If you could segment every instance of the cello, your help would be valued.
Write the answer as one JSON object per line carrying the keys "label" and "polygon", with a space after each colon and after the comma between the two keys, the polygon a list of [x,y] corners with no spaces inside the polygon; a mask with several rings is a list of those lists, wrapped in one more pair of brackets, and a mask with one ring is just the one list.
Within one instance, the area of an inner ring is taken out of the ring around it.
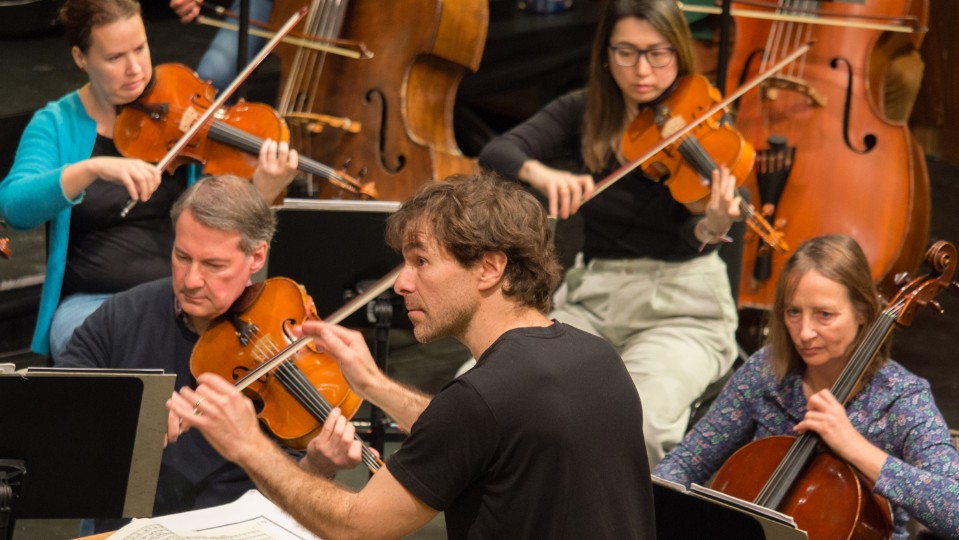
{"label": "cello", "polygon": [[[767,218],[782,230],[790,246],[822,234],[849,234],[862,246],[881,290],[894,290],[894,275],[917,269],[928,234],[930,206],[929,183],[923,155],[912,140],[907,124],[886,118],[870,84],[882,75],[869,70],[882,65],[869,60],[882,32],[869,25],[854,26],[857,20],[910,22],[914,30],[922,25],[910,14],[922,0],[870,1],[855,3],[780,0],[774,5],[742,2],[742,8],[765,13],[769,18],[737,17],[734,46],[730,60],[728,84],[733,85],[774,60],[795,41],[815,40],[815,45],[803,59],[792,64],[782,75],[766,82],[761,91],[741,98],[736,113],[736,126],[757,149],[756,173],[746,183],[754,199],[764,205]],[[788,254],[772,254],[761,242],[746,241],[740,290],[740,307],[767,309],[772,305],[776,279]],[[789,20],[770,22],[779,15]],[[827,18],[831,24],[814,24]],[[847,21],[840,26],[831,21]]]}
{"label": "cello", "polygon": [[[729,457],[713,478],[711,487],[716,490],[792,516],[797,526],[808,533],[810,540],[838,538],[863,539],[890,538],[892,528],[892,519],[888,502],[872,492],[872,488],[859,476],[854,468],[830,452],[819,452],[819,436],[810,430],[799,437],[775,436],[754,441],[741,448]],[[912,279],[901,288],[865,333],[861,342],[829,390],[843,406],[854,395],[864,375],[896,325],[909,327],[920,308],[929,307],[941,314],[942,310],[934,298],[945,287],[957,293],[959,286],[953,280],[957,262],[957,250],[950,242],[939,241],[929,248],[924,258],[933,271],[929,275]]]}
{"label": "cello", "polygon": [[[465,70],[477,70],[485,43],[489,8],[487,0],[405,0],[401,2],[384,2],[377,0],[313,0],[305,20],[298,28],[299,32],[323,38],[338,38],[365,43],[374,56],[361,61],[283,44],[276,50],[281,62],[281,86],[277,108],[290,125],[292,134],[301,153],[344,170],[363,182],[374,182],[381,200],[403,200],[420,184],[456,173],[469,173],[475,169],[474,161],[462,155],[453,133],[453,108],[456,90]],[[270,21],[282,20],[307,3],[301,0],[275,0]],[[332,198],[326,186],[317,187],[316,198]]]}

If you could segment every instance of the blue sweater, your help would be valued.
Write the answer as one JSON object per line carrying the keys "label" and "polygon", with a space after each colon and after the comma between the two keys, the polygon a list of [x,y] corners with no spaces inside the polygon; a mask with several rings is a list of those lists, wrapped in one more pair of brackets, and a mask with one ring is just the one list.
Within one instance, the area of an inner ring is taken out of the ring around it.
{"label": "blue sweater", "polygon": [[96,122],[87,115],[78,93],[74,91],[35,113],[23,134],[10,174],[0,183],[0,216],[15,229],[32,229],[48,221],[50,225],[46,275],[41,297],[39,314],[31,348],[38,354],[49,354],[49,331],[52,318],[59,301],[66,261],[71,208],[82,201],[82,195],[73,200],[66,198],[61,186],[61,173],[66,166],[90,157],[96,137]]}
{"label": "blue sweater", "polygon": [[[24,132],[17,151],[13,167],[7,177],[0,182],[0,217],[15,229],[27,230],[50,221],[46,274],[31,349],[38,354],[49,354],[49,332],[53,315],[59,303],[66,264],[71,212],[72,207],[83,201],[83,194],[72,200],[66,198],[61,185],[61,176],[65,166],[90,158],[96,138],[96,123],[87,113],[80,99],[78,92],[74,91],[36,112]],[[188,181],[192,182],[195,175],[190,174]]]}

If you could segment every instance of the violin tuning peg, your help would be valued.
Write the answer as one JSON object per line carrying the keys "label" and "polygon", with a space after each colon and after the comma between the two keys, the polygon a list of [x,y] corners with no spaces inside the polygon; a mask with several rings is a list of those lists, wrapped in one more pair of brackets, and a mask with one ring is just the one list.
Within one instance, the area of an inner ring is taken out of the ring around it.
{"label": "violin tuning peg", "polygon": [[910,277],[908,272],[898,272],[894,277],[894,283],[899,286],[903,285],[909,281]]}
{"label": "violin tuning peg", "polygon": [[348,170],[350,166],[352,163],[352,159],[351,157],[347,157],[344,161],[341,169],[344,170]]}
{"label": "violin tuning peg", "polygon": [[361,179],[365,177],[366,176],[368,172],[368,168],[367,167],[363,167],[358,171],[357,176],[356,174],[357,179]]}

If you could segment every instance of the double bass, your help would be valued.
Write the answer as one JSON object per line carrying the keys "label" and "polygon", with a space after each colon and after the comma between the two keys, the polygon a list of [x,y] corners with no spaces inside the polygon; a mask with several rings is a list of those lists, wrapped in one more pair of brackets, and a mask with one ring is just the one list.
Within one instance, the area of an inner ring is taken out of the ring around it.
{"label": "double bass", "polygon": [[[785,17],[787,22],[741,16],[736,19],[735,42],[729,65],[729,87],[762,69],[797,42],[816,41],[809,53],[763,85],[762,91],[745,95],[737,105],[736,126],[757,149],[756,172],[746,183],[753,200],[766,207],[766,217],[782,230],[788,244],[795,246],[809,238],[823,234],[849,234],[862,246],[881,290],[893,290],[894,275],[917,269],[928,234],[930,209],[929,183],[923,154],[912,139],[906,122],[887,119],[875,88],[883,74],[870,71],[884,66],[871,60],[873,51],[884,32],[873,27],[881,23],[921,30],[921,22],[911,15],[927,0],[867,0],[858,3],[781,0],[777,3],[733,3],[733,9],[760,11],[770,18]],[[776,279],[790,253],[774,254],[758,240],[745,243],[739,307],[767,309],[772,305]],[[826,18],[832,24],[816,24]]]}
{"label": "double bass", "polygon": [[[485,43],[489,8],[487,0],[405,0],[399,3],[376,0],[312,0],[307,17],[297,29],[302,33],[323,38],[339,38],[364,43],[374,56],[360,60],[282,44],[277,51],[281,61],[281,87],[277,107],[290,126],[300,152],[344,171],[363,182],[373,182],[381,200],[403,200],[422,183],[475,170],[474,162],[460,153],[453,131],[453,111],[456,89],[466,69],[477,70]],[[308,4],[303,0],[275,0],[270,21],[286,19],[290,13]],[[326,187],[319,185],[314,197],[333,198]]]}

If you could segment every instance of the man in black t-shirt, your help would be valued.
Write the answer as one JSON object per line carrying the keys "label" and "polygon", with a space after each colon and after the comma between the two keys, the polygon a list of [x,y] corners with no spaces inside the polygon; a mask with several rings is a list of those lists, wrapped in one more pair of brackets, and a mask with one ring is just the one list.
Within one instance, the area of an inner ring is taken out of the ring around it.
{"label": "man in black t-shirt", "polygon": [[354,391],[386,411],[401,425],[411,427],[409,439],[359,493],[352,493],[327,480],[304,474],[258,428],[252,403],[228,382],[214,375],[200,375],[197,390],[183,389],[171,398],[168,436],[173,441],[194,427],[225,457],[243,467],[266,495],[321,537],[401,537],[429,522],[440,511],[445,511],[449,538],[655,538],[651,483],[643,439],[641,402],[621,359],[606,341],[545,317],[559,274],[544,210],[537,200],[515,185],[490,176],[452,178],[425,186],[388,219],[386,238],[392,247],[401,251],[405,261],[393,287],[404,299],[417,339],[424,342],[450,335],[463,342],[478,360],[477,366],[430,397],[394,382],[378,370],[361,334],[321,322],[305,323],[300,330],[336,359]]}

